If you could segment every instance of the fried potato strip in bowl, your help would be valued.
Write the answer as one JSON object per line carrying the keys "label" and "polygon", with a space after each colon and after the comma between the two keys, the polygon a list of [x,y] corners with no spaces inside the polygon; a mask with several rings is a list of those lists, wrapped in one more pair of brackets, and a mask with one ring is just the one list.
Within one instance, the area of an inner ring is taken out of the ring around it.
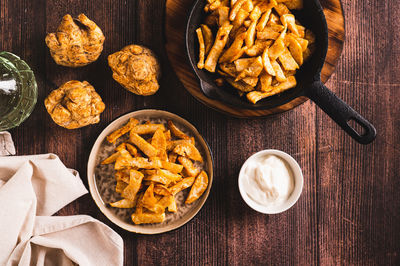
{"label": "fried potato strip in bowl", "polygon": [[315,42],[315,36],[311,31],[302,26],[291,11],[303,9],[303,0],[208,0],[203,10],[207,14],[202,24],[196,30],[199,46],[199,60],[197,65],[198,69],[203,69],[218,76],[215,82],[220,87],[229,85],[238,91],[239,96],[245,96],[249,102],[255,104],[262,99],[275,95],[295,87],[297,83],[295,76],[296,72],[312,54]]}

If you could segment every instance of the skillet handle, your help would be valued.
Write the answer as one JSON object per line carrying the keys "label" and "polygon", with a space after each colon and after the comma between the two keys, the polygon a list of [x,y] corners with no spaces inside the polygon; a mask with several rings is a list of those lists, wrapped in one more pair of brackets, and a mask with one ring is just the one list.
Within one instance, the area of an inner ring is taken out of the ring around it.
{"label": "skillet handle", "polygon": [[[306,91],[306,96],[312,100],[327,114],[345,131],[354,139],[358,142],[362,144],[369,144],[375,139],[376,135],[376,130],[374,126],[368,121],[348,105],[344,101],[339,98],[331,91],[320,81],[315,81]],[[349,125],[349,122],[352,120],[363,128],[364,132],[361,134],[357,132],[354,128]]]}

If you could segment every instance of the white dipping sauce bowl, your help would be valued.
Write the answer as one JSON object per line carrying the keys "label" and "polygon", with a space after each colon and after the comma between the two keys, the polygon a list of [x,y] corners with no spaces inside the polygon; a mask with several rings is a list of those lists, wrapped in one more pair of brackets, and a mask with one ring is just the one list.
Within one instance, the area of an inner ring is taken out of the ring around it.
{"label": "white dipping sauce bowl", "polygon": [[[251,156],[246,160],[241,169],[239,174],[238,183],[240,193],[243,199],[249,207],[261,213],[268,214],[275,214],[283,212],[287,210],[293,206],[297,201],[302,193],[303,183],[303,176],[302,171],[298,163],[293,157],[286,153],[278,150],[269,149],[267,150],[263,150],[256,153]],[[294,183],[294,187],[293,191],[287,200],[283,203],[277,206],[265,206],[260,204],[256,202],[248,196],[243,184],[245,176],[244,172],[249,162],[255,159],[260,156],[266,156],[269,155],[274,155],[278,157],[288,164],[291,170],[293,175]]]}

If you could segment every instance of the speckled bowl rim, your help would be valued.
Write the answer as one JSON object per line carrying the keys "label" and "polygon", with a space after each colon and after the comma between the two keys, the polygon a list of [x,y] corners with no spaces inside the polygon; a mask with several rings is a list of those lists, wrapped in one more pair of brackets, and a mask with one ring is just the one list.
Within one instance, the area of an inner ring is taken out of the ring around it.
{"label": "speckled bowl rim", "polygon": [[[144,109],[125,114],[111,122],[101,133],[96,140],[91,150],[88,161],[87,170],[87,177],[91,196],[102,213],[113,223],[121,228],[134,233],[145,234],[158,234],[174,230],[184,225],[192,219],[201,210],[209,195],[213,180],[214,163],[211,150],[208,144],[204,138],[192,124],[185,119],[175,114],[166,111],[153,109]],[[180,218],[172,224],[167,224],[163,227],[158,228],[144,227],[140,225],[130,224],[118,219],[106,206],[97,188],[94,172],[95,172],[97,154],[100,147],[107,135],[116,129],[118,124],[122,121],[128,121],[129,118],[146,115],[150,117],[161,118],[168,116],[172,117],[186,126],[189,131],[196,135],[195,137],[200,140],[199,145],[202,147],[206,154],[203,155],[208,162],[209,185],[204,193],[199,200],[199,204],[191,207],[195,209]]]}

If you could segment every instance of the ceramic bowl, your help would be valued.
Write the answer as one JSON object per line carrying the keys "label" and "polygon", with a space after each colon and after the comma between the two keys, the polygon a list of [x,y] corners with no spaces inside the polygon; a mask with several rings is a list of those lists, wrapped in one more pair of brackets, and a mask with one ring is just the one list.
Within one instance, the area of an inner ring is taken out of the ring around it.
{"label": "ceramic bowl", "polygon": [[[248,206],[257,211],[261,213],[268,214],[275,214],[283,212],[287,210],[293,206],[297,201],[302,193],[303,183],[303,175],[301,169],[299,165],[293,157],[286,153],[282,151],[268,149],[270,150],[263,150],[254,154],[247,159],[243,165],[240,171],[238,181],[239,190],[242,197]],[[256,202],[252,199],[248,195],[244,188],[244,172],[249,162],[261,156],[265,156],[268,155],[274,155],[278,157],[288,164],[291,170],[294,181],[294,188],[292,193],[289,197],[288,200],[278,206],[271,207],[262,205]]]}
{"label": "ceramic bowl", "polygon": [[[87,173],[88,181],[91,195],[102,213],[111,221],[118,226],[126,230],[137,233],[146,234],[156,234],[170,231],[182,226],[193,218],[203,206],[209,194],[213,179],[213,163],[211,151],[207,143],[193,125],[184,119],[174,114],[164,111],[147,109],[149,110],[140,110],[121,116],[104,129],[97,139],[91,151],[88,162]],[[106,136],[127,123],[130,118],[135,118],[142,122],[149,120],[155,123],[165,123],[170,119],[183,131],[190,136],[195,138],[196,145],[203,157],[204,161],[202,166],[209,176],[209,184],[205,192],[198,200],[191,204],[185,206],[184,202],[189,191],[189,188],[175,195],[178,209],[177,213],[172,213],[166,212],[166,219],[163,223],[155,224],[146,224],[136,225],[132,223],[131,216],[133,209],[122,209],[110,207],[108,203],[121,199],[119,194],[115,192],[116,180],[115,182],[113,164],[107,165],[101,165],[100,162],[112,154],[117,145],[128,138],[127,134],[119,139],[115,144],[111,144],[106,140]]]}

